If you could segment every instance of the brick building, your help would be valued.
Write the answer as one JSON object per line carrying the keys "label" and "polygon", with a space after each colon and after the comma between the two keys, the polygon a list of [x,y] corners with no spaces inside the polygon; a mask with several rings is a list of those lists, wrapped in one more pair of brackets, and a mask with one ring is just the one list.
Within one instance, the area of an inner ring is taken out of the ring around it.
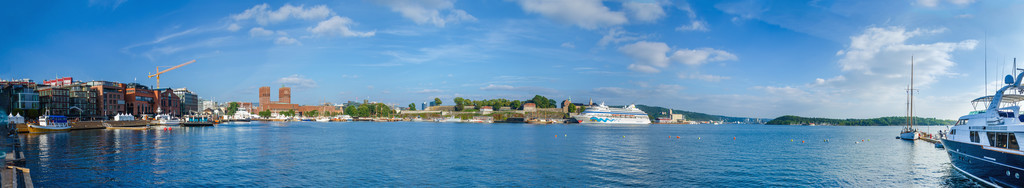
{"label": "brick building", "polygon": [[152,105],[158,106],[157,113],[160,114],[167,114],[173,116],[182,116],[181,109],[181,99],[176,95],[172,89],[166,88],[162,89],[158,89],[153,92],[159,92],[159,95],[156,95],[156,99],[157,103]]}
{"label": "brick building", "polygon": [[96,91],[96,95],[97,115],[110,117],[119,114],[127,114],[126,108],[124,87],[120,83],[104,81],[91,81],[86,83],[91,87],[92,90]]}
{"label": "brick building", "polygon": [[125,95],[124,99],[126,104],[126,111],[131,114],[135,115],[150,114],[154,114],[156,106],[155,107],[154,103],[156,96],[152,90],[145,86],[137,83],[130,83],[125,85]]}
{"label": "brick building", "polygon": [[271,101],[270,87],[265,86],[260,88],[259,89],[259,105],[255,111],[249,111],[255,114],[264,111],[270,111],[273,113],[277,113],[292,110],[296,111],[299,114],[315,110],[321,113],[327,111],[334,113],[339,113],[343,112],[343,108],[339,106],[335,106],[328,104],[317,106],[303,106],[296,104],[291,104],[291,91],[289,87],[285,87],[279,88],[278,97],[278,101]]}

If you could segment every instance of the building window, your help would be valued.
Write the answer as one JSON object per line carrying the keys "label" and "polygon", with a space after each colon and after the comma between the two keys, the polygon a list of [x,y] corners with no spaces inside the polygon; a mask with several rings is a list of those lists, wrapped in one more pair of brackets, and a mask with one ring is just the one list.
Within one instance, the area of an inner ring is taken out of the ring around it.
{"label": "building window", "polygon": [[975,131],[970,131],[970,141],[975,143],[979,143],[980,141],[980,139],[978,133]]}

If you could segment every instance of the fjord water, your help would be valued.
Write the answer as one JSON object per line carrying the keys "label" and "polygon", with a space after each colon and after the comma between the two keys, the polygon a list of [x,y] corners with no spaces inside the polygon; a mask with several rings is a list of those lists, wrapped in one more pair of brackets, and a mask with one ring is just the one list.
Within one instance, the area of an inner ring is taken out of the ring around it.
{"label": "fjord water", "polygon": [[[944,151],[924,141],[913,142],[894,139],[901,127],[851,127],[751,125],[669,125],[613,126],[435,123],[409,122],[314,122],[264,123],[254,122],[203,127],[175,127],[171,130],[89,130],[44,134],[22,134],[27,166],[31,169],[35,185],[43,187],[148,186],[190,187],[195,186],[270,186],[274,187],[373,186],[551,186],[568,187],[591,186],[637,186],[680,187],[713,186],[744,187],[782,186],[839,187],[905,187],[978,186],[953,170]],[[937,131],[940,127],[925,128],[921,130]]]}

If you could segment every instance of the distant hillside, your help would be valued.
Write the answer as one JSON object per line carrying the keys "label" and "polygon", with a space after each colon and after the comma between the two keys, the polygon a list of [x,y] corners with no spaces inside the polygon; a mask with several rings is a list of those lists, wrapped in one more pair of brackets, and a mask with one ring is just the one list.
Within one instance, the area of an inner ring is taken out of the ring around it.
{"label": "distant hillside", "polygon": [[[713,121],[738,122],[754,121],[761,120],[761,122],[767,121],[768,119],[753,118],[741,117],[732,117],[716,115],[680,110],[676,109],[672,109],[673,113],[678,114],[683,114],[687,120],[694,121]],[[640,105],[636,105],[637,108],[647,113],[650,118],[653,119],[664,115],[661,113],[668,114],[669,110],[668,108],[654,106]]]}
{"label": "distant hillside", "polygon": [[[765,124],[772,125],[806,125],[812,123],[818,125],[829,125],[852,126],[890,125],[888,126],[897,125],[906,125],[907,121],[906,117],[884,117],[868,119],[840,119],[818,118],[810,118],[788,115],[776,118]],[[916,125],[950,125],[956,122],[953,120],[944,120],[933,118],[928,118],[914,117],[914,121]]]}

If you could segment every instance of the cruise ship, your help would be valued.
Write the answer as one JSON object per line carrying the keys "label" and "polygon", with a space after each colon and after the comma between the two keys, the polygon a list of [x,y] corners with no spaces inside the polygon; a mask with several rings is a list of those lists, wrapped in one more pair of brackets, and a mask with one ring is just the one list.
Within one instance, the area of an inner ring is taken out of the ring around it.
{"label": "cruise ship", "polygon": [[580,123],[587,124],[650,124],[651,122],[647,114],[635,107],[635,105],[631,104],[623,108],[614,108],[606,106],[602,103],[599,105],[590,107],[578,115],[572,117]]}
{"label": "cruise ship", "polygon": [[1024,133],[1024,115],[1020,115],[1020,106],[1016,103],[1024,101],[1024,97],[1019,91],[1024,88],[1021,84],[1021,78],[1024,77],[1024,73],[1020,73],[1015,81],[1011,75],[1007,75],[1004,82],[1006,85],[990,96],[986,96],[975,99],[971,102],[984,104],[985,109],[971,112],[967,115],[961,116],[955,125],[948,130],[941,140],[950,158],[952,165],[956,170],[985,185],[995,187],[1024,187],[1024,181],[1021,176],[1024,172],[1024,153],[1020,149],[1018,133]]}

